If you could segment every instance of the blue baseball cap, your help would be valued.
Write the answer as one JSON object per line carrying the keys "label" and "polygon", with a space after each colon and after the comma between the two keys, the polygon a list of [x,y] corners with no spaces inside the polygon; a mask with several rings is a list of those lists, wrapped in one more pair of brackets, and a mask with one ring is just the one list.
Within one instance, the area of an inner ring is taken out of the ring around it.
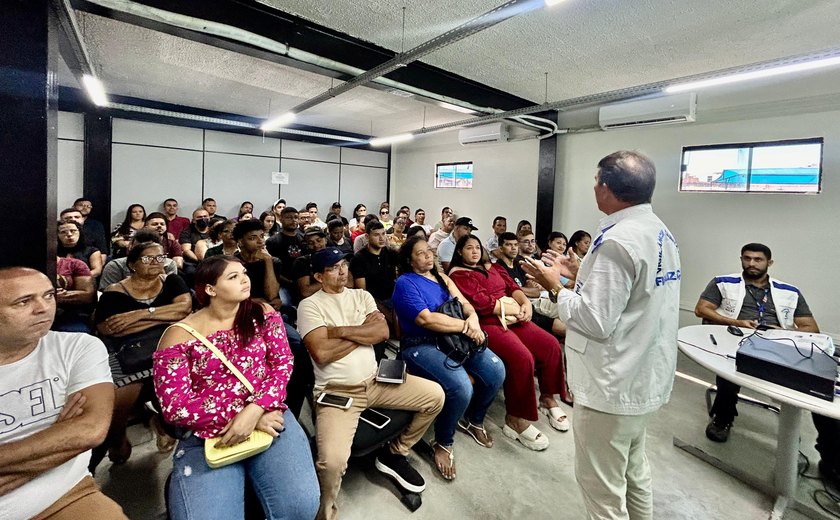
{"label": "blue baseball cap", "polygon": [[312,271],[316,273],[324,273],[325,268],[334,266],[341,261],[347,258],[349,255],[334,247],[328,247],[313,254],[311,262]]}

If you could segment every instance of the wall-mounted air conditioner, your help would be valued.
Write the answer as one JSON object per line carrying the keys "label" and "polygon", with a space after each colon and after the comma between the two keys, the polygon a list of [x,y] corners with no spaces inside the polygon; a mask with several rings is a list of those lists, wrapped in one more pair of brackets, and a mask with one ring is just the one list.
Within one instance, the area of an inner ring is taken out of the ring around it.
{"label": "wall-mounted air conditioner", "polygon": [[599,125],[603,130],[628,127],[667,124],[686,122],[694,122],[696,118],[696,93],[691,93],[681,94],[619,103],[602,106],[599,110]]}
{"label": "wall-mounted air conditioner", "polygon": [[508,140],[509,134],[508,129],[506,124],[502,122],[488,124],[479,126],[467,127],[460,130],[458,135],[460,144],[466,146],[471,145],[504,142]]}

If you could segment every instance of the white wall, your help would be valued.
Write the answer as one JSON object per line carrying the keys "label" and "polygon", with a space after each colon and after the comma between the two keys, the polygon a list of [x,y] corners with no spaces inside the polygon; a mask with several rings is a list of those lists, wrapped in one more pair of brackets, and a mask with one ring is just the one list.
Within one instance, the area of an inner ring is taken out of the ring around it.
{"label": "white wall", "polygon": [[71,207],[76,198],[82,196],[83,190],[84,148],[84,117],[81,113],[58,112],[57,131],[58,135],[57,158],[57,217],[61,210]]}
{"label": "white wall", "polygon": [[[797,285],[802,291],[823,331],[840,337],[840,306],[836,302],[836,291],[840,284],[840,271],[835,267],[839,236],[838,219],[840,199],[840,111],[835,111],[731,122],[629,129],[561,136],[558,146],[558,175],[562,175],[555,198],[555,229],[571,232],[581,227],[594,235],[601,215],[596,208],[592,189],[597,162],[604,156],[619,149],[635,149],[654,159],[658,171],[657,186],[653,201],[654,210],[672,230],[680,245],[682,264],[682,303],[684,308],[693,308],[702,289],[714,275],[740,271],[739,253],[742,244],[761,241],[771,248],[775,263],[770,269],[771,275]],[[822,188],[820,195],[766,194],[723,194],[677,193],[682,146],[813,137],[825,137]],[[691,322],[684,312],[683,323]]]}
{"label": "white wall", "polygon": [[[248,200],[254,204],[255,217],[268,208],[278,197],[286,198],[288,204],[302,209],[309,201],[318,204],[321,218],[325,218],[331,204],[337,200],[342,202],[345,214],[349,214],[356,203],[377,204],[386,198],[388,168],[387,153],[330,146],[231,133],[121,119],[113,119],[112,193],[112,228],[124,219],[127,207],[133,203],[143,204],[147,212],[160,211],[163,200],[172,196],[179,201],[181,215],[189,216],[205,197],[213,197],[217,202],[217,212],[228,217],[236,216],[241,202]],[[271,184],[271,172],[289,172],[289,185]]]}
{"label": "white wall", "polygon": [[[412,213],[419,207],[426,211],[428,224],[433,225],[440,219],[440,211],[445,206],[451,206],[458,216],[470,216],[479,231],[475,233],[484,239],[492,235],[492,222],[495,216],[500,215],[507,217],[509,230],[514,231],[518,220],[526,219],[535,224],[539,150],[539,143],[535,139],[482,146],[464,147],[458,144],[457,131],[422,137],[409,143],[396,145],[392,153],[391,209],[394,214],[401,204],[411,206]],[[435,167],[437,163],[458,162],[472,161],[474,165],[474,181],[472,190],[452,189],[434,189]]]}

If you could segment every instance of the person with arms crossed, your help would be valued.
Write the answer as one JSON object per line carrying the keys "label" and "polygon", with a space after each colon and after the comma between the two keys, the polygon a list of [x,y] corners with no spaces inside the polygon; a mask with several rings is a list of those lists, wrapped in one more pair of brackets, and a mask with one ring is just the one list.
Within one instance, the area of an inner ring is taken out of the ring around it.
{"label": "person with arms crossed", "polygon": [[106,349],[100,340],[86,334],[49,331],[56,310],[54,285],[43,273],[24,267],[0,267],[0,391],[3,420],[0,427],[0,520],[30,519],[73,520],[81,518],[126,519],[119,506],[101,492],[87,470],[91,450],[105,439],[110,422],[114,396]]}
{"label": "person with arms crossed", "polygon": [[437,383],[408,374],[403,384],[379,383],[375,378],[377,367],[373,345],[388,339],[388,328],[383,314],[378,311],[373,297],[365,290],[347,288],[348,266],[345,254],[335,248],[330,247],[313,254],[312,267],[316,280],[322,284],[322,289],[301,301],[298,310],[298,329],[314,363],[315,379],[315,397],[325,394],[352,398],[348,409],[318,403],[315,407],[317,430],[317,459],[315,465],[321,488],[321,501],[317,519],[333,519],[338,517],[337,498],[361,412],[368,407],[416,411],[406,430],[378,452],[375,465],[379,471],[394,478],[405,490],[418,493],[425,489],[425,480],[409,463],[406,456],[413,445],[420,440],[443,406],[444,392]]}
{"label": "person with arms crossed", "polygon": [[[521,265],[557,300],[558,314],[567,326],[565,345],[570,388],[576,401],[573,422],[575,445],[575,471],[589,519],[653,519],[651,471],[645,451],[646,427],[653,413],[669,401],[676,367],[680,277],[679,251],[674,237],[665,225],[653,212],[650,204],[656,181],[655,167],[651,160],[638,152],[618,151],[603,158],[598,164],[594,190],[598,208],[607,215],[599,224],[600,232],[578,270],[576,261],[549,250],[542,257],[550,266],[526,257]],[[560,281],[561,275],[576,279],[574,291],[564,288]]]}

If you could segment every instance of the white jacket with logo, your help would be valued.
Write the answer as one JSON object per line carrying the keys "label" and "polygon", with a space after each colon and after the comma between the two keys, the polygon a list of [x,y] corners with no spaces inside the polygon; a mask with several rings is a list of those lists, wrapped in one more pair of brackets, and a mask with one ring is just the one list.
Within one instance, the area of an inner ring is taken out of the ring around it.
{"label": "white jacket with logo", "polygon": [[[715,311],[728,318],[738,319],[746,293],[745,283],[741,274],[737,273],[724,276],[715,277],[715,282],[722,296],[721,306]],[[769,277],[770,291],[779,324],[785,329],[794,329],[794,316],[800,293],[799,289],[794,286]]]}
{"label": "white jacket with logo", "polygon": [[599,222],[600,233],[595,239],[579,270],[574,291],[563,289],[558,296],[559,317],[567,324],[566,353],[569,385],[576,403],[603,412],[622,415],[642,415],[656,410],[668,402],[672,390],[677,356],[677,338],[681,268],[677,244],[667,227],[653,212],[650,204],[640,204],[609,215]]}

